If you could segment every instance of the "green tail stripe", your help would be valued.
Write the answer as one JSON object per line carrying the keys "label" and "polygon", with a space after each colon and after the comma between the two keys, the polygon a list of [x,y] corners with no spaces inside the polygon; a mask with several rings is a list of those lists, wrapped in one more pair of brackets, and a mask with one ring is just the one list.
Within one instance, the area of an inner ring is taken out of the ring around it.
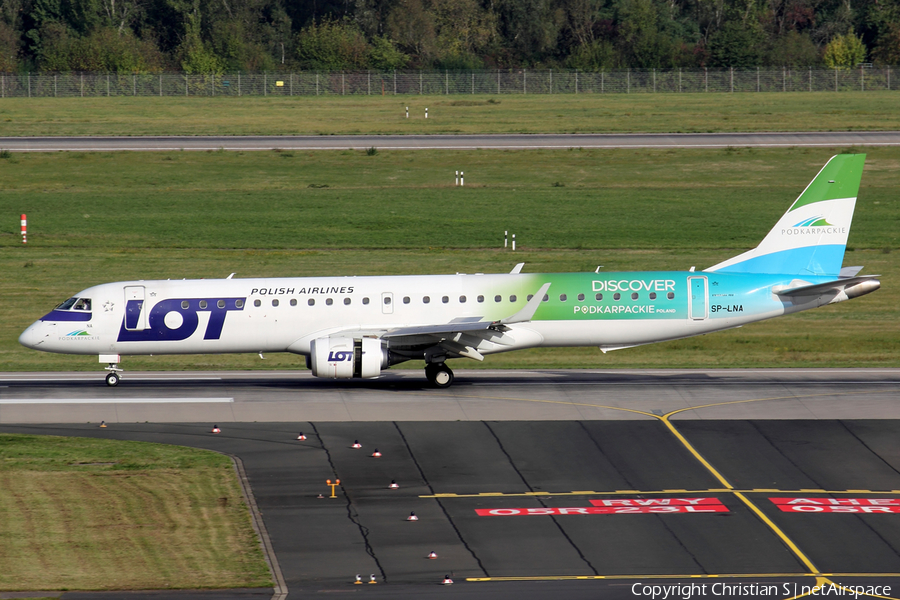
{"label": "green tail stripe", "polygon": [[813,203],[835,199],[857,197],[865,160],[865,154],[857,154],[853,155],[837,155],[830,160],[794,203],[789,212]]}

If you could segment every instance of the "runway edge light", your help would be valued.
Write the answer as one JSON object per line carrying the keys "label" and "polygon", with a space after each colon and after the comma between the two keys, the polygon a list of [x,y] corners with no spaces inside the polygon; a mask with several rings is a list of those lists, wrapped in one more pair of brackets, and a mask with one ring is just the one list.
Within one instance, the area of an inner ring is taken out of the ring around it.
{"label": "runway edge light", "polygon": [[411,512],[409,516],[406,520],[409,521],[418,521],[419,519],[417,515],[413,512]]}
{"label": "runway edge light", "polygon": [[390,489],[399,489],[399,484],[397,484],[395,480],[392,480],[388,487]]}

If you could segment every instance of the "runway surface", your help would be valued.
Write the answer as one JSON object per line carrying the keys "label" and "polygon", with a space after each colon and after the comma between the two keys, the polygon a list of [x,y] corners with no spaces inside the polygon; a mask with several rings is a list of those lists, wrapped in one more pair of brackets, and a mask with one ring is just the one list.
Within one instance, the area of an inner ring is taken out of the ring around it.
{"label": "runway surface", "polygon": [[324,136],[184,136],[108,137],[0,137],[0,148],[18,152],[85,151],[153,151],[226,149],[244,151],[282,149],[314,150],[337,149],[364,149],[368,148],[413,150],[422,149],[453,149],[600,148],[672,148],[870,146],[900,146],[900,131],[881,131],[877,132],[778,132],[679,134],[504,134],[482,135],[346,135]]}
{"label": "runway surface", "polygon": [[[458,372],[457,384],[449,390],[425,390],[419,374],[399,372],[370,384],[341,385],[298,374],[130,374],[118,388],[106,388],[99,374],[5,374],[0,382],[0,431],[144,440],[208,448],[238,456],[245,469],[290,598],[345,592],[377,598],[623,598],[650,597],[653,585],[708,586],[691,596],[789,598],[816,584],[883,586],[878,596],[900,596],[900,424],[900,370]],[[95,399],[109,396],[153,398],[154,402],[41,404],[39,398]],[[257,598],[261,590],[194,593],[198,598]],[[182,401],[192,395],[231,400],[192,405]],[[324,479],[342,479],[332,500]],[[65,593],[63,599],[119,596]],[[379,583],[353,585],[356,574]],[[452,587],[439,585],[446,574],[454,580]],[[167,395],[179,400],[171,405],[158,402]],[[211,434],[212,421],[223,431]]]}

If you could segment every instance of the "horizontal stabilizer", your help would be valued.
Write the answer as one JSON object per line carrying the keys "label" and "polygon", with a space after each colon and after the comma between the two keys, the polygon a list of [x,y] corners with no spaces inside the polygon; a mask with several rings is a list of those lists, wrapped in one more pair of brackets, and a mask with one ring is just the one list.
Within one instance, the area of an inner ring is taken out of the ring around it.
{"label": "horizontal stabilizer", "polygon": [[[776,291],[774,292],[780,296],[792,297],[799,296],[817,296],[832,291],[838,292],[843,291],[848,291],[848,297],[854,297],[848,290],[864,282],[872,282],[877,285],[874,288],[870,285],[864,287],[865,291],[862,293],[868,293],[880,287],[879,275],[868,276],[852,277],[824,283],[794,287]],[[863,295],[861,293],[855,295]]]}

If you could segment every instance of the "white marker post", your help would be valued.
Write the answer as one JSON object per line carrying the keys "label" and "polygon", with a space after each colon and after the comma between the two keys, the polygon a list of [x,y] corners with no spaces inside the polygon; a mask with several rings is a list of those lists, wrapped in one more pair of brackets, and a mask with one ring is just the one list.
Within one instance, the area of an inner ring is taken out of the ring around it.
{"label": "white marker post", "polygon": [[22,243],[25,244],[27,243],[27,222],[26,215],[22,213],[21,218],[21,227]]}
{"label": "white marker post", "polygon": [[512,234],[512,251],[515,251],[516,247],[516,234]]}
{"label": "white marker post", "polygon": [[508,230],[505,230],[504,233],[504,248],[507,248],[508,246]]}
{"label": "white marker post", "polygon": [[458,170],[454,173],[456,173],[455,178],[455,186],[459,186],[459,179],[460,173]]}
{"label": "white marker post", "polygon": [[425,119],[429,118],[428,117],[428,109],[426,106],[425,111]]}
{"label": "white marker post", "polygon": [[408,120],[409,116],[409,108],[407,105],[406,110],[406,117]]}
{"label": "white marker post", "polygon": [[460,185],[461,187],[464,186],[464,172],[461,171],[460,174]]}

